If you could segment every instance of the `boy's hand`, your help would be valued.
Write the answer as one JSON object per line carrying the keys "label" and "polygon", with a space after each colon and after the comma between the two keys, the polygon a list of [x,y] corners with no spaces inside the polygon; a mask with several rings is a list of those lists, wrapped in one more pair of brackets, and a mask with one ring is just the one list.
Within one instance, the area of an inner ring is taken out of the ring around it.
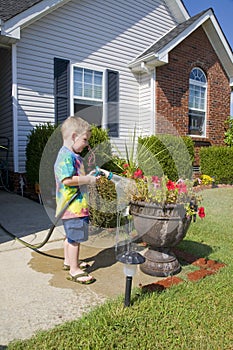
{"label": "boy's hand", "polygon": [[102,168],[98,169],[103,173],[106,178],[110,177],[109,176],[109,171],[108,171],[104,169],[100,169]]}
{"label": "boy's hand", "polygon": [[96,177],[92,175],[88,175],[90,174],[86,175],[87,181],[88,184],[91,185],[95,185],[96,183],[96,181],[98,177]]}
{"label": "boy's hand", "polygon": [[96,172],[96,170],[94,170],[90,171],[87,175],[87,176],[92,175],[90,176],[94,176]]}

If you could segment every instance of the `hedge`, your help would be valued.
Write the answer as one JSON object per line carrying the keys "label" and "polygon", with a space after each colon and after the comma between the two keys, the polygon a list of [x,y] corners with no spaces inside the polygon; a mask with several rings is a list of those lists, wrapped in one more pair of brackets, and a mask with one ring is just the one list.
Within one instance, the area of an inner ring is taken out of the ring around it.
{"label": "hedge", "polygon": [[233,148],[224,146],[213,146],[209,147],[202,147],[199,154],[200,156],[200,170],[202,174],[207,174],[214,178],[216,184],[222,183],[223,184],[233,184]]}

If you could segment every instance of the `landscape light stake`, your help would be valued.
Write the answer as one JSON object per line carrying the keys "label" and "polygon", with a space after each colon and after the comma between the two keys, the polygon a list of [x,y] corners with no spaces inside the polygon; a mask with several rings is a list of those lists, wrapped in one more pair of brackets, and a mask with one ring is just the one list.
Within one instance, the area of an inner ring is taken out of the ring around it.
{"label": "landscape light stake", "polygon": [[139,253],[135,251],[127,251],[117,256],[117,260],[122,263],[124,264],[123,270],[126,277],[126,282],[125,295],[124,306],[126,307],[130,306],[131,291],[132,285],[132,279],[136,272],[137,266],[137,265],[141,264],[145,262],[145,258]]}

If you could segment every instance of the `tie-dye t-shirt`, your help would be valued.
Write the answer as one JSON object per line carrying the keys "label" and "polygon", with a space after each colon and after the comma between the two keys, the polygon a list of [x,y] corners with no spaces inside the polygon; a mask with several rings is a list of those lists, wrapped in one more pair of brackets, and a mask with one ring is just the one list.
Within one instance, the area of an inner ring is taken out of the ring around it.
{"label": "tie-dye t-shirt", "polygon": [[[56,182],[56,205],[57,203],[56,216],[63,209],[66,204],[77,191],[79,187],[75,186],[68,186],[64,185],[62,181],[66,178],[79,175],[85,175],[82,157],[68,149],[67,147],[63,146],[60,150],[57,157],[54,167],[55,176]],[[88,204],[87,197],[86,186],[80,186],[80,192],[76,199],[72,202],[63,215],[62,219],[67,219],[88,216]]]}

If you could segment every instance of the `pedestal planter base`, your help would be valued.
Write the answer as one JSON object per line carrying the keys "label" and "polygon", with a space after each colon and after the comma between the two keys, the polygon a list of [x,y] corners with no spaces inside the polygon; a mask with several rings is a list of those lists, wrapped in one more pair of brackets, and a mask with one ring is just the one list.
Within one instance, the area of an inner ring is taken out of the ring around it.
{"label": "pedestal planter base", "polygon": [[180,241],[184,238],[191,222],[191,218],[186,216],[186,210],[183,204],[170,204],[163,207],[151,203],[139,202],[131,202],[130,211],[133,217],[134,226],[139,235],[141,236],[143,241],[149,244],[150,248],[145,254],[146,261],[141,266],[141,270],[145,273],[154,276],[162,277],[177,274],[182,269],[176,257],[171,251],[173,247],[177,246]]}
{"label": "pedestal planter base", "polygon": [[163,250],[159,251],[152,249],[149,248],[144,255],[146,259],[146,261],[142,264],[140,266],[141,271],[147,274],[154,276],[161,277],[165,277],[179,273],[181,269],[180,263],[178,261],[175,255],[171,252],[167,250]]}

